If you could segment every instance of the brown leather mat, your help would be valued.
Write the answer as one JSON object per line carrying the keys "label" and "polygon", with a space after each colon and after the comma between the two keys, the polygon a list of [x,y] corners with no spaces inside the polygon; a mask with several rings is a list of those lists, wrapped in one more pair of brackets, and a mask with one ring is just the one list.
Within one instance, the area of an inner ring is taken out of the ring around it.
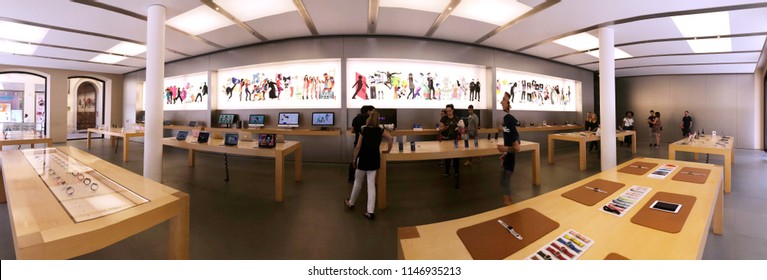
{"label": "brown leather mat", "polygon": [[632,163],[618,170],[618,172],[626,173],[636,175],[644,175],[650,171],[658,165],[659,164],[655,163],[638,161],[633,163]]}
{"label": "brown leather mat", "polygon": [[615,192],[625,186],[625,184],[601,179],[596,179],[567,192],[563,193],[562,196],[577,202],[588,206],[592,206]]}
{"label": "brown leather mat", "polygon": [[[646,202],[638,212],[632,217],[631,222],[640,225],[659,230],[671,233],[677,233],[681,231],[695,203],[696,198],[692,196],[663,192],[658,192]],[[651,209],[650,206],[657,200],[683,205],[677,214]]]}
{"label": "brown leather mat", "polygon": [[671,179],[673,180],[687,182],[700,184],[704,184],[707,180],[711,172],[711,169],[705,169],[688,167],[684,167]]}
{"label": "brown leather mat", "polygon": [[[457,230],[457,234],[471,255],[474,260],[499,260],[507,257],[532,243],[559,227],[559,224],[535,210],[530,208],[526,208],[516,212],[480,223],[475,225],[463,228]],[[518,234],[522,236],[523,240],[519,240],[512,235],[509,231],[497,222],[499,219],[503,221],[514,229]]]}
{"label": "brown leather mat", "polygon": [[610,253],[603,259],[606,260],[630,260],[624,256],[621,255],[616,253]]}

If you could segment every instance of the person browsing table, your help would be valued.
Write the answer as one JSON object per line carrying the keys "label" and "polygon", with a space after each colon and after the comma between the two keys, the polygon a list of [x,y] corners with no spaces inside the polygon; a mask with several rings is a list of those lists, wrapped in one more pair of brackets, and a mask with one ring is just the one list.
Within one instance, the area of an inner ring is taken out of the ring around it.
{"label": "person browsing table", "polygon": [[516,157],[516,152],[519,152],[521,146],[520,137],[516,127],[517,120],[514,116],[510,114],[510,94],[506,92],[501,102],[503,111],[507,114],[503,118],[502,126],[503,132],[503,144],[498,144],[497,147],[498,151],[502,153],[500,159],[502,163],[501,182],[501,186],[504,190],[503,200],[504,204],[508,205],[512,204],[511,199],[511,177],[515,169]]}
{"label": "person browsing table", "polygon": [[[392,150],[393,138],[380,124],[380,116],[377,111],[370,112],[365,126],[363,126],[354,151],[354,160],[353,164],[356,169],[354,185],[349,198],[344,201],[345,205],[348,209],[352,209],[361,189],[362,182],[367,176],[367,192],[368,196],[367,207],[367,212],[363,214],[370,220],[375,219],[374,211],[376,198],[376,174],[378,169],[380,169],[381,153],[388,153]],[[381,142],[384,137],[389,145],[385,151],[380,151]]]}

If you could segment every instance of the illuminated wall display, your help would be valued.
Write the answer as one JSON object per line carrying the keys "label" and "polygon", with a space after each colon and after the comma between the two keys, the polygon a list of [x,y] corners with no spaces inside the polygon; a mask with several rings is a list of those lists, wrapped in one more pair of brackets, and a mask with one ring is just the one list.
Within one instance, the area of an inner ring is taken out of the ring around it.
{"label": "illuminated wall display", "polygon": [[208,100],[210,91],[208,83],[208,76],[207,72],[203,72],[187,75],[165,78],[163,87],[164,101],[163,110],[168,111],[191,110],[207,110],[209,102]]}
{"label": "illuminated wall display", "polygon": [[497,68],[496,71],[496,109],[501,110],[500,102],[505,91],[511,93],[511,110],[548,111],[577,111],[576,107],[579,87],[580,82],[572,80],[530,73]]}
{"label": "illuminated wall display", "polygon": [[358,108],[364,105],[372,105],[379,108],[444,108],[446,104],[452,104],[457,108],[465,108],[469,105],[473,105],[477,109],[485,109],[487,105],[486,82],[486,70],[484,66],[419,60],[389,59],[347,59],[346,70],[347,81],[346,88],[347,108]]}
{"label": "illuminated wall display", "polygon": [[218,109],[248,109],[269,108],[282,109],[305,108],[341,108],[340,87],[343,83],[339,75],[341,67],[340,59],[319,59],[317,60],[305,60],[253,65],[235,68],[219,69],[218,74],[217,103]]}

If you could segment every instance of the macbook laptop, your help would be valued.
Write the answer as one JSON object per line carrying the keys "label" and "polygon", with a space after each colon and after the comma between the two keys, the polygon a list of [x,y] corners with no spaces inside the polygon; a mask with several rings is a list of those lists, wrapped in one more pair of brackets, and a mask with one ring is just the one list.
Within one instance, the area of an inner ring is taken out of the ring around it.
{"label": "macbook laptop", "polygon": [[252,142],[256,139],[253,138],[253,134],[249,132],[240,132],[239,135],[239,141],[246,142]]}

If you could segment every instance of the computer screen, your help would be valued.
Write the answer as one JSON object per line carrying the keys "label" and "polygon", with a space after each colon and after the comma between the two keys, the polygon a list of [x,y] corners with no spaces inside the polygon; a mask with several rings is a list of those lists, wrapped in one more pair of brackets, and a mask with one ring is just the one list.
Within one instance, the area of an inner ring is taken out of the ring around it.
{"label": "computer screen", "polygon": [[265,124],[265,115],[256,114],[252,114],[250,115],[249,116],[249,125],[262,126]]}
{"label": "computer screen", "polygon": [[332,112],[313,112],[312,115],[312,125],[315,126],[333,126],[334,124],[334,113]]}
{"label": "computer screen", "polygon": [[395,128],[397,125],[397,110],[395,109],[377,109],[375,110],[379,113],[380,119],[380,123],[383,124],[394,124]]}
{"label": "computer screen", "polygon": [[281,112],[278,116],[278,126],[298,126],[299,124],[299,113],[285,113]]}
{"label": "computer screen", "polygon": [[235,115],[233,114],[220,114],[218,123],[224,125],[230,125],[234,123]]}

